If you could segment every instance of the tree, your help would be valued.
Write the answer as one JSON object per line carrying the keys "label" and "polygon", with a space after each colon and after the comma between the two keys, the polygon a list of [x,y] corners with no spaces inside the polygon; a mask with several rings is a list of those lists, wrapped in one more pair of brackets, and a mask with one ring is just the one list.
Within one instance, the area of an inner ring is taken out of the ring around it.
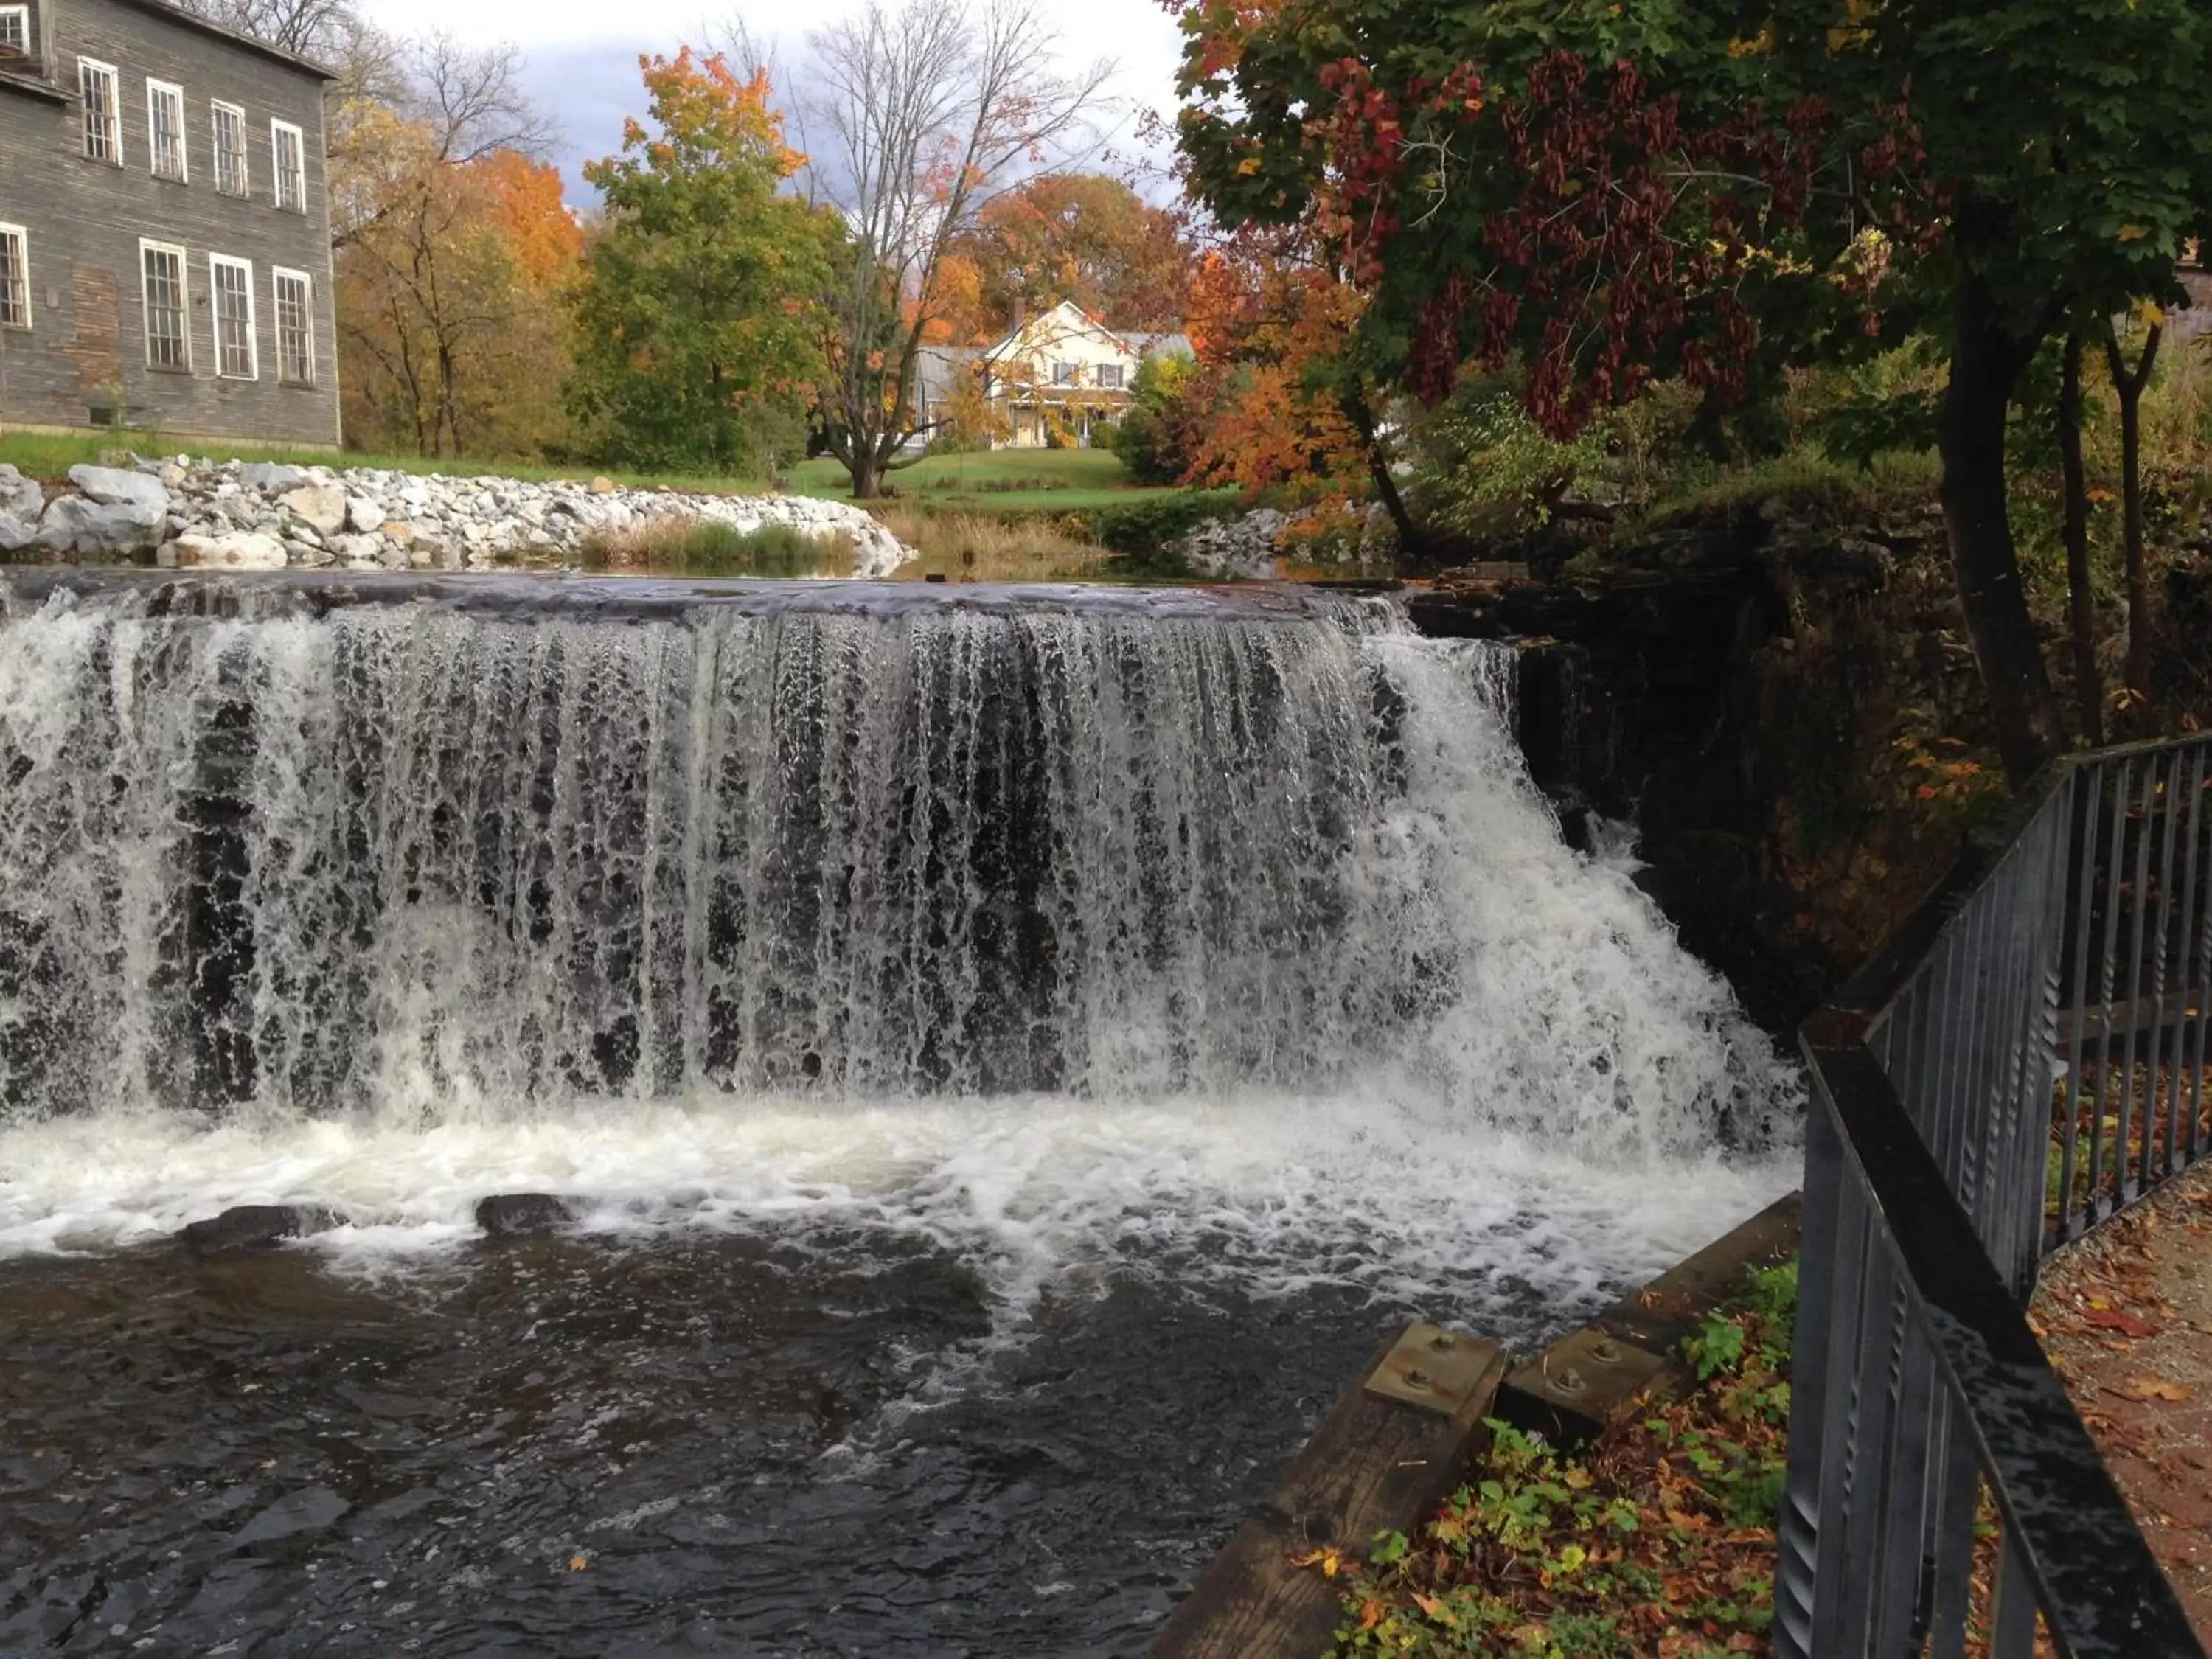
{"label": "tree", "polygon": [[872,497],[925,418],[915,404],[915,362],[937,313],[947,254],[993,201],[1078,143],[1106,76],[1103,65],[1067,78],[1058,73],[1042,0],[983,0],[974,7],[938,0],[877,0],[811,38],[817,79],[811,120],[820,144],[812,174],[815,192],[837,209],[850,235],[833,281],[825,284],[828,375],[820,416],[829,450],[847,469],[855,496]]}
{"label": "tree", "polygon": [[342,59],[350,38],[362,25],[354,0],[176,0],[181,9],[298,55],[335,65]]}
{"label": "tree", "polygon": [[589,250],[575,310],[577,365],[571,399],[609,458],[641,467],[700,467],[735,473],[758,472],[801,446],[806,410],[822,378],[820,295],[829,288],[843,236],[836,217],[782,192],[805,159],[785,145],[765,74],[741,77],[720,55],[699,59],[686,47],[675,58],[640,58],[650,105],[647,123],[628,122],[622,155],[588,164],[585,175],[604,195],[605,224]]}
{"label": "tree", "polygon": [[954,239],[946,251],[946,269],[957,259],[974,270],[975,307],[988,332],[1006,328],[1018,307],[1035,316],[1068,301],[1115,329],[1176,331],[1184,326],[1183,301],[1193,257],[1179,215],[1147,203],[1127,184],[1105,173],[1050,173],[1025,182],[990,201],[976,214],[974,227]]}
{"label": "tree", "polygon": [[354,112],[362,156],[375,165],[357,167],[349,180],[359,220],[336,252],[337,309],[348,435],[355,443],[437,454],[538,453],[563,433],[559,388],[567,362],[562,305],[581,252],[581,232],[564,205],[558,171],[511,150],[494,150],[464,162],[445,158],[441,128],[375,105]]}
{"label": "tree", "polygon": [[1181,483],[1192,468],[1189,390],[1197,374],[1197,362],[1190,354],[1155,355],[1140,362],[1133,380],[1130,401],[1115,435],[1115,450],[1129,476],[1139,483],[1162,485]]}
{"label": "tree", "polygon": [[1332,239],[1370,302],[1361,331],[1426,395],[1446,390],[1464,361],[1525,363],[1530,410],[1559,436],[1661,374],[1680,374],[1717,400],[1738,399],[1785,363],[1927,327],[1946,342],[1951,368],[1941,424],[1943,506],[1960,597],[2008,773],[2021,781],[2055,749],[2055,701],[2026,602],[2006,501],[2004,430],[2022,372],[2062,317],[2168,296],[2179,242],[2209,199],[2208,134],[2195,106],[2212,41],[2212,18],[2193,0],[1913,0],[1875,7],[1853,0],[1739,1],[1686,9],[1664,0],[1567,9],[1532,1],[1316,0],[1294,9],[1189,7],[1182,143],[1196,190],[1231,222],[1305,222]]}

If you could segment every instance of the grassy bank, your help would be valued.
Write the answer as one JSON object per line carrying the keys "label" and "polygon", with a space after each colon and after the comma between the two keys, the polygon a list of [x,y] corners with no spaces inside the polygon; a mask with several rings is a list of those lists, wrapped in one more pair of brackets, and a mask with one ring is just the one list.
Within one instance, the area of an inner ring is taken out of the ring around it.
{"label": "grassy bank", "polygon": [[[1130,479],[1116,454],[1100,449],[989,451],[929,457],[890,475],[888,482],[898,501],[934,511],[1017,517],[1091,512],[1184,491],[1139,485]],[[792,470],[793,489],[811,495],[850,500],[849,480],[843,468],[832,459],[817,458]],[[1212,492],[1225,505],[1234,502],[1234,491]]]}
{"label": "grassy bank", "polygon": [[56,434],[0,431],[0,462],[14,465],[25,474],[48,483],[61,482],[73,465],[113,460],[126,452],[150,458],[189,454],[197,458],[388,471],[424,477],[506,477],[528,482],[591,481],[603,476],[623,489],[676,490],[702,495],[744,495],[764,493],[768,483],[762,478],[709,475],[608,472],[586,465],[556,466],[474,458],[432,458],[239,443],[143,432]]}

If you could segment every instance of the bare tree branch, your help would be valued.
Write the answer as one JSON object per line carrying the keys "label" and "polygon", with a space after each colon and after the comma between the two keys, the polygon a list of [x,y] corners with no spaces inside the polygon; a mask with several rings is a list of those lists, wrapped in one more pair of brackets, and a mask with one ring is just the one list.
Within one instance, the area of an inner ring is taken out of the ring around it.
{"label": "bare tree branch", "polygon": [[872,0],[863,9],[810,36],[812,75],[805,97],[822,147],[811,158],[810,190],[843,215],[854,250],[843,281],[829,302],[836,322],[828,424],[832,451],[851,472],[855,495],[867,495],[921,422],[911,404],[915,363],[930,320],[939,269],[948,246],[1001,193],[1086,149],[1113,66],[1103,63],[1064,76],[1043,0],[982,0],[972,5],[932,0]]}

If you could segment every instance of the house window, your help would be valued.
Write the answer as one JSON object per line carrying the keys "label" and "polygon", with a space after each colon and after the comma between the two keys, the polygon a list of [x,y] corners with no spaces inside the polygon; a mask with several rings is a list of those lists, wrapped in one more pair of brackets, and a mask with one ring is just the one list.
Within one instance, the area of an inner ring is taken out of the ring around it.
{"label": "house window", "polygon": [[191,360],[187,320],[187,295],[185,251],[181,247],[142,240],[143,293],[148,364],[155,369],[190,372]]}
{"label": "house window", "polygon": [[214,300],[217,373],[222,378],[258,380],[258,353],[256,343],[252,269],[249,263],[213,253],[210,258],[211,286]]}
{"label": "house window", "polygon": [[218,101],[212,103],[216,190],[233,196],[244,197],[250,194],[250,177],[245,111],[239,106]]}
{"label": "house window", "polygon": [[80,94],[82,110],[84,152],[86,157],[120,167],[123,163],[118,74],[114,66],[80,58]]}
{"label": "house window", "polygon": [[1104,364],[1097,367],[1097,385],[1101,389],[1121,391],[1125,385],[1125,369],[1122,364]]}
{"label": "house window", "polygon": [[313,325],[312,279],[304,273],[277,268],[273,274],[276,332],[280,381],[308,386],[314,383],[315,369]]}
{"label": "house window", "polygon": [[272,122],[272,147],[276,180],[276,202],[281,210],[306,212],[307,200],[304,169],[304,142],[301,128],[283,122]]}
{"label": "house window", "polygon": [[1053,372],[1053,385],[1056,386],[1072,386],[1077,385],[1078,364],[1066,362],[1054,362]]}
{"label": "house window", "polygon": [[0,58],[27,57],[30,50],[29,7],[25,4],[0,5]]}
{"label": "house window", "polygon": [[31,294],[28,267],[27,232],[20,226],[0,225],[0,326],[25,330],[32,326]]}
{"label": "house window", "polygon": [[187,179],[185,132],[185,97],[180,86],[148,80],[149,128],[152,173],[157,177],[185,183]]}

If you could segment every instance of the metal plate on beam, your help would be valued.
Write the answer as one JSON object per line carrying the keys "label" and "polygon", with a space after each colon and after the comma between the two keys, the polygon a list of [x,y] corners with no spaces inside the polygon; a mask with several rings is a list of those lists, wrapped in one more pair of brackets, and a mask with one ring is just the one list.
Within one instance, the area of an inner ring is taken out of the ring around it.
{"label": "metal plate on beam", "polygon": [[1489,1378],[1490,1366],[1500,1350],[1495,1342],[1430,1324],[1411,1325],[1364,1384],[1367,1393],[1448,1417],[1455,1416]]}
{"label": "metal plate on beam", "polygon": [[1658,1380],[1668,1364],[1666,1357],[1613,1336],[1602,1330],[1589,1327],[1561,1340],[1538,1359],[1520,1369],[1509,1385],[1596,1422],[1606,1422]]}

